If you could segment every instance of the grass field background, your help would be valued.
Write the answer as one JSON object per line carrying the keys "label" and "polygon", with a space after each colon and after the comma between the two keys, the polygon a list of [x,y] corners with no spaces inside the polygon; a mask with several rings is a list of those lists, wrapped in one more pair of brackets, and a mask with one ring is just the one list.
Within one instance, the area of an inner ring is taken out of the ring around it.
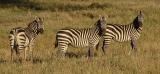
{"label": "grass field background", "polygon": [[[160,74],[160,16],[160,0],[4,0],[0,1],[0,2],[0,74]],[[54,49],[55,34],[58,30],[66,27],[77,28],[83,28],[90,27],[98,20],[100,15],[107,16],[107,23],[127,24],[131,23],[138,13],[139,10],[142,10],[144,13],[144,20],[143,31],[141,36],[139,40],[137,41],[138,51],[136,55],[128,55],[129,50],[131,49],[130,42],[126,42],[122,43],[112,41],[111,45],[106,52],[107,53],[104,57],[101,50],[97,51],[97,56],[94,57],[92,61],[89,61],[86,56],[88,48],[74,48],[72,47],[68,48],[68,52],[72,52],[79,56],[75,57],[65,58],[64,60],[60,60],[55,57],[51,57],[52,51],[54,55],[57,49]],[[34,56],[34,63],[22,64],[15,63],[9,62],[10,58],[10,53],[9,40],[8,38],[10,29],[14,27],[26,27],[28,23],[32,21],[37,16],[44,18],[45,31],[43,35],[39,35],[33,50]]]}

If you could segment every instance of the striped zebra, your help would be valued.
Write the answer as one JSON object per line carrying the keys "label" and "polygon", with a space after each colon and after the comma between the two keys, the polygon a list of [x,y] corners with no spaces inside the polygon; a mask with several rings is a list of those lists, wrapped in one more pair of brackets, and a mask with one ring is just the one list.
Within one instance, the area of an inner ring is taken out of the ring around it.
{"label": "striped zebra", "polygon": [[[28,24],[28,27],[24,28],[20,27],[14,28],[10,31],[9,40],[10,38],[11,53],[11,61],[15,60],[14,59],[14,52],[17,56],[19,61],[22,62],[22,60],[26,61],[27,59],[27,53],[29,50],[30,58],[28,58],[32,61],[33,60],[32,57],[33,59],[32,52],[32,45],[33,45],[37,35],[40,33],[43,33],[44,29],[44,27],[43,22],[41,18],[37,18],[37,19],[33,21]],[[24,55],[21,54],[23,53]],[[24,60],[23,58],[24,56]]]}
{"label": "striped zebra", "polygon": [[98,43],[104,32],[106,28],[106,22],[105,17],[101,17],[95,24],[92,28],[74,29],[76,28],[64,29],[62,29],[58,31],[56,35],[55,48],[58,47],[57,55],[63,57],[64,57],[68,47],[70,45],[74,47],[89,47],[88,54],[89,57],[93,57],[93,51],[95,47]]}
{"label": "striped zebra", "polygon": [[125,25],[111,24],[107,24],[106,32],[105,33],[103,38],[104,38],[102,49],[104,54],[105,54],[105,48],[106,50],[112,39],[115,41],[122,42],[127,41],[131,41],[131,45],[132,49],[129,53],[130,55],[132,50],[133,51],[136,52],[137,50],[135,41],[138,39],[139,39],[142,29],[143,22],[144,18],[142,12],[140,11],[138,15],[136,17],[131,24]]}

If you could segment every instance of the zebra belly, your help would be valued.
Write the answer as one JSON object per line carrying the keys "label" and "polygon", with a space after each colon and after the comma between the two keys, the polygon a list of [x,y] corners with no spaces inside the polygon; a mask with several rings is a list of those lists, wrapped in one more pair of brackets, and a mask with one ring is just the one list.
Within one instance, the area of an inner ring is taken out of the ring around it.
{"label": "zebra belly", "polygon": [[76,47],[85,47],[89,46],[89,44],[88,39],[81,39],[79,38],[78,40],[74,39],[71,43],[71,46]]}
{"label": "zebra belly", "polygon": [[116,38],[113,38],[113,40],[120,42],[130,41],[131,39],[132,38],[128,35],[122,35]]}

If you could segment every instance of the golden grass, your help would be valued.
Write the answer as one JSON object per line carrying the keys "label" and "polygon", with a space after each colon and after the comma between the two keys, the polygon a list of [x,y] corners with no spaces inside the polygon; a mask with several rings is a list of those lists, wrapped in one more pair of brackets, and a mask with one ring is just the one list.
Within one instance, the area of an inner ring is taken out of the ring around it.
{"label": "golden grass", "polygon": [[[159,22],[160,16],[160,7],[159,3],[160,1],[156,0],[97,0],[67,0],[69,1],[64,0],[58,1],[60,0],[28,0],[34,4],[39,4],[35,7],[41,8],[39,9],[33,9],[29,7],[20,7],[15,4],[17,3],[12,3],[7,6],[3,5],[0,9],[0,68],[0,74],[58,74],[160,74],[160,33],[159,35],[160,29]],[[68,52],[72,52],[79,57],[66,57],[66,59],[59,59],[55,57],[50,58],[53,51],[54,55],[57,49],[54,49],[55,33],[60,29],[65,27],[69,27],[76,28],[74,27],[82,28],[89,27],[93,25],[100,15],[108,16],[107,23],[129,24],[137,14],[139,10],[143,10],[145,17],[142,34],[140,38],[137,42],[138,50],[137,54],[129,56],[128,53],[131,48],[129,42],[119,43],[113,41],[109,48],[108,48],[106,56],[102,56],[102,52],[100,49],[97,53],[97,57],[96,55],[93,60],[88,60],[86,56],[87,52],[87,48],[71,48],[73,47],[68,48]],[[37,40],[34,50],[34,63],[22,64],[15,63],[9,62],[10,58],[10,49],[9,45],[8,34],[11,28],[19,26],[26,26],[27,23],[33,20],[35,16],[44,17],[45,30],[44,34],[40,35]],[[56,3],[58,5],[53,5]],[[58,6],[63,5],[60,7]]]}

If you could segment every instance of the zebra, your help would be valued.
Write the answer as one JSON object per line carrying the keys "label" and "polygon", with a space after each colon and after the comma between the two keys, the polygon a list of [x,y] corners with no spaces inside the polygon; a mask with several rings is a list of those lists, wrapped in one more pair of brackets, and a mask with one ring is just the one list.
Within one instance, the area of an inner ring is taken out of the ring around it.
{"label": "zebra", "polygon": [[65,56],[68,46],[70,45],[74,47],[89,47],[88,54],[89,57],[93,57],[93,51],[95,47],[98,43],[104,32],[106,28],[106,19],[103,15],[103,17],[99,17],[101,18],[96,22],[94,26],[90,28],[80,28],[82,29],[74,28],[70,28],[66,29],[66,28],[60,30],[56,33],[55,48],[59,47],[58,48],[57,55],[63,57]]}
{"label": "zebra", "polygon": [[[42,34],[44,32],[44,28],[43,21],[41,18],[38,18],[28,24],[28,26],[23,28],[24,27],[18,27],[11,29],[9,36],[11,51],[11,61],[15,60],[14,59],[14,52],[17,56],[19,61],[22,62],[24,60],[25,60],[26,62],[27,58],[27,51],[31,52],[29,53],[31,54],[29,59],[32,61],[33,60],[32,47],[35,41],[37,35],[40,33]],[[22,55],[23,52],[24,54],[24,56],[23,57]],[[24,58],[25,59],[21,58],[24,57]]]}
{"label": "zebra", "polygon": [[143,13],[140,11],[138,15],[136,17],[131,24],[125,25],[111,24],[107,24],[107,26],[105,34],[103,36],[104,39],[103,42],[102,50],[105,55],[105,49],[107,49],[107,48],[111,42],[112,38],[114,41],[122,42],[127,41],[131,41],[131,45],[132,49],[129,53],[130,56],[131,52],[132,51],[136,52],[137,51],[136,42],[134,42],[138,39],[139,39],[140,36],[142,31],[142,27],[144,19]]}

